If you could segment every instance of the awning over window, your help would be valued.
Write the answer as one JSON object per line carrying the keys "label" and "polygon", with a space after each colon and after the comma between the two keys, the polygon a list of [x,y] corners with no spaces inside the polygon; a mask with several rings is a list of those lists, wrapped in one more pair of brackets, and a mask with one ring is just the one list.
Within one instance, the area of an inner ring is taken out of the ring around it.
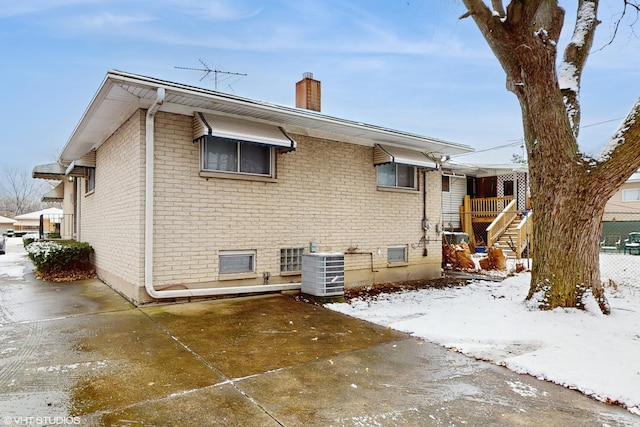
{"label": "awning over window", "polygon": [[66,168],[58,163],[52,163],[48,164],[39,165],[35,166],[32,173],[33,178],[47,179],[54,180],[60,180],[64,179]]}
{"label": "awning over window", "polygon": [[374,147],[374,165],[377,165],[389,163],[395,163],[430,169],[437,169],[437,164],[423,153],[415,150],[384,145],[376,144]]}
{"label": "awning over window", "polygon": [[66,172],[66,176],[82,177],[86,176],[87,172],[87,168],[95,167],[96,163],[96,153],[94,149],[80,158],[74,161],[67,167]]}
{"label": "awning over window", "polygon": [[64,200],[64,182],[60,182],[58,185],[48,192],[43,195],[42,200],[44,202],[58,202]]}
{"label": "awning over window", "polygon": [[296,142],[280,127],[273,125],[236,118],[200,113],[196,113],[194,117],[194,142],[207,135],[242,142],[248,142],[290,149],[296,149]]}

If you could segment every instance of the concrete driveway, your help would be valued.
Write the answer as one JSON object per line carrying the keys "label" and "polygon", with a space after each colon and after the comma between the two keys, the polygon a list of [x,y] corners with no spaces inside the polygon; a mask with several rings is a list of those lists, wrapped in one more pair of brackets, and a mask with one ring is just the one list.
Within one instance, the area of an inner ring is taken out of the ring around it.
{"label": "concrete driveway", "polygon": [[[0,275],[0,425],[70,425],[171,426],[179,425],[306,426],[488,425],[527,426],[640,426],[640,418],[619,408],[601,404],[578,393],[457,354],[406,335],[295,300],[283,294],[136,308],[96,279],[63,285],[34,280],[28,260],[17,250],[3,261],[0,255],[0,271],[6,271],[6,259],[16,264],[12,274]],[[27,271],[22,275],[14,273],[21,268]]]}

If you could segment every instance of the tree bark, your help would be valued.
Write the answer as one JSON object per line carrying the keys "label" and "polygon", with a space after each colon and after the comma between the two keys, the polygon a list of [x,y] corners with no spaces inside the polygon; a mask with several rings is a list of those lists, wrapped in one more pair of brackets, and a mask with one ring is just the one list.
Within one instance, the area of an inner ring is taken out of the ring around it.
{"label": "tree bark", "polygon": [[556,69],[557,43],[564,22],[564,10],[559,7],[557,0],[511,0],[504,17],[493,0],[491,11],[482,0],[462,0],[505,71],[508,89],[518,97],[522,112],[524,135],[528,156],[534,227],[532,247],[532,276],[528,300],[535,300],[541,309],[564,307],[584,308],[583,296],[590,290],[605,315],[610,312],[600,278],[599,263],[599,242],[605,205],[613,194],[640,165],[640,100],[634,107],[614,138],[606,158],[596,159],[586,157],[579,150],[577,140],[580,116],[579,87],[582,72],[598,21],[595,17],[598,0],[579,0],[577,27],[565,53],[563,66],[572,71],[570,84],[560,84]]}

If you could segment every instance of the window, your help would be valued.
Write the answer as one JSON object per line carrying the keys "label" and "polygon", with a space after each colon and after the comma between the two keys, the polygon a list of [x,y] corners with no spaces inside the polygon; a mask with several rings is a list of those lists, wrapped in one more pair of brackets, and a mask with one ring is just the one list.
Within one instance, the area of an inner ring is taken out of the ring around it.
{"label": "window", "polygon": [[202,144],[202,170],[269,176],[273,176],[273,148],[269,146],[254,143],[238,141],[223,138],[211,137],[207,137]]}
{"label": "window", "polygon": [[95,190],[95,167],[88,167],[87,169],[86,182],[86,191],[87,193],[91,192]]}
{"label": "window", "polygon": [[304,252],[304,247],[297,248],[286,248],[280,249],[280,272],[300,272],[302,269],[302,256]]}
{"label": "window", "polygon": [[397,246],[387,247],[387,263],[404,263],[408,261],[408,256],[407,258],[408,251],[408,247],[405,245],[401,245]]}
{"label": "window", "polygon": [[513,196],[514,194],[514,181],[509,180],[511,181],[504,181],[503,184],[503,196]]}
{"label": "window", "polygon": [[450,177],[448,176],[444,176],[443,174],[442,179],[442,192],[450,192]]}
{"label": "window", "polygon": [[631,202],[640,201],[640,189],[624,189],[622,192],[622,200],[626,202]]}
{"label": "window", "polygon": [[413,189],[417,189],[416,182],[416,168],[412,166],[393,163],[387,163],[387,164],[376,165],[377,173],[377,182],[379,186],[388,187],[392,187]]}
{"label": "window", "polygon": [[219,256],[219,270],[220,274],[255,273],[255,251],[242,251],[240,252],[221,252]]}

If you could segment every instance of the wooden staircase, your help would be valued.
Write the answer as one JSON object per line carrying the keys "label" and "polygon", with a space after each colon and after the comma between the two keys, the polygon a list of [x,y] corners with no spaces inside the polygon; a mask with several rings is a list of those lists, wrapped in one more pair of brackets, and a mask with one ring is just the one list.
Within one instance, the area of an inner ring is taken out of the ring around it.
{"label": "wooden staircase", "polygon": [[513,259],[517,258],[517,255],[514,249],[516,247],[518,239],[518,228],[524,219],[523,217],[514,219],[493,246],[499,247],[502,250],[505,257]]}

